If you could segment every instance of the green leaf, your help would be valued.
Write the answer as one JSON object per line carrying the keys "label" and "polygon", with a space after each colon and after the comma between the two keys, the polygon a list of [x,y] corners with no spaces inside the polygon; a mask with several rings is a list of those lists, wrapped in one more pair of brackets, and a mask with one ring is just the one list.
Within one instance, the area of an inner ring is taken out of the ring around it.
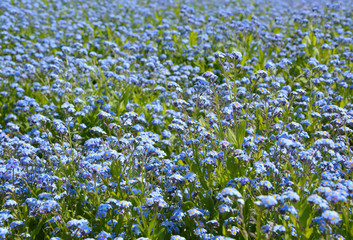
{"label": "green leaf", "polygon": [[253,34],[252,36],[251,34],[247,36],[246,39],[247,47],[249,47],[253,40]]}
{"label": "green leaf", "polygon": [[310,205],[306,203],[301,206],[301,210],[299,212],[299,220],[302,226],[306,227],[306,226],[310,225],[312,217],[309,215],[313,212]]}
{"label": "green leaf", "polygon": [[226,162],[227,168],[230,172],[235,172],[237,171],[237,167],[234,161],[234,159],[228,158]]}
{"label": "green leaf", "polygon": [[46,220],[43,216],[40,221],[36,226],[36,227],[33,231],[32,230],[30,235],[35,238],[32,239],[36,239],[37,236],[38,238],[40,234],[40,237],[43,233],[40,232],[43,231],[43,226],[45,223]]}
{"label": "green leaf", "polygon": [[309,239],[310,238],[312,234],[314,229],[312,228],[307,227],[305,230],[304,234],[307,239]]}
{"label": "green leaf", "polygon": [[112,177],[115,179],[119,179],[121,175],[121,162],[119,161],[112,161],[110,169],[111,171]]}
{"label": "green leaf", "polygon": [[109,40],[113,39],[112,38],[112,36],[110,28],[107,26],[106,28],[108,39]]}
{"label": "green leaf", "polygon": [[185,166],[183,165],[185,165],[182,160],[178,160],[177,163],[179,165]]}
{"label": "green leaf", "polygon": [[149,223],[148,232],[148,236],[150,236],[155,227],[157,223],[157,218],[155,217],[153,217],[153,220]]}
{"label": "green leaf", "polygon": [[260,49],[259,52],[259,62],[261,67],[264,67],[265,60],[265,56],[263,51]]}
{"label": "green leaf", "polygon": [[208,124],[206,122],[202,116],[199,120],[199,122],[203,128],[204,126],[206,129]]}
{"label": "green leaf", "polygon": [[194,203],[190,201],[187,201],[183,203],[183,210],[185,210],[185,211],[190,209],[194,207]]}
{"label": "green leaf", "polygon": [[310,32],[310,37],[311,43],[314,47],[316,45],[317,41],[316,37],[313,32]]}
{"label": "green leaf", "polygon": [[158,22],[161,22],[163,20],[163,16],[160,16],[157,11],[156,11],[154,15],[156,17],[154,18],[158,20]]}
{"label": "green leaf", "polygon": [[239,145],[238,144],[238,148],[241,148],[243,142],[245,137],[246,131],[246,120],[243,120],[239,125],[237,129],[237,141]]}
{"label": "green leaf", "polygon": [[246,120],[243,120],[236,128],[235,132],[230,128],[229,127],[226,131],[226,139],[231,143],[238,149],[240,149],[244,140],[246,132]]}
{"label": "green leaf", "polygon": [[191,33],[190,31],[189,39],[189,43],[190,47],[194,47],[192,46],[197,45],[197,33],[193,31]]}
{"label": "green leaf", "polygon": [[235,134],[232,130],[233,129],[229,128],[226,131],[226,137],[229,142],[236,146],[238,146],[237,136]]}
{"label": "green leaf", "polygon": [[303,43],[307,44],[307,46],[311,46],[311,41],[310,36],[306,35],[303,40]]}
{"label": "green leaf", "polygon": [[215,212],[215,205],[213,200],[211,196],[207,192],[205,196],[202,200],[203,203],[206,207],[206,209],[210,210],[211,217],[214,216]]}

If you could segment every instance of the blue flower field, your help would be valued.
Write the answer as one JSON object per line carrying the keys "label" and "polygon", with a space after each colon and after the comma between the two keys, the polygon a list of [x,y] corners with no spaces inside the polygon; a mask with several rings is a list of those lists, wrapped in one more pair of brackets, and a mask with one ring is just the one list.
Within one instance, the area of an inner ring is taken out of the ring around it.
{"label": "blue flower field", "polygon": [[353,240],[353,0],[153,0],[0,0],[0,239],[19,240],[65,240],[69,239],[102,240],[279,240],[312,240]]}

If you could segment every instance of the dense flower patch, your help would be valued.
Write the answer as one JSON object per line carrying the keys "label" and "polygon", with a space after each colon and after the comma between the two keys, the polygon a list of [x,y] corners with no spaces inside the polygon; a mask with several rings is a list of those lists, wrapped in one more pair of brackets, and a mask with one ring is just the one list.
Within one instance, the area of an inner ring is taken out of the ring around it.
{"label": "dense flower patch", "polygon": [[351,0],[329,1],[236,0],[208,1],[124,0],[0,0],[0,239],[173,239],[353,239],[353,153],[352,149],[353,137],[353,4]]}

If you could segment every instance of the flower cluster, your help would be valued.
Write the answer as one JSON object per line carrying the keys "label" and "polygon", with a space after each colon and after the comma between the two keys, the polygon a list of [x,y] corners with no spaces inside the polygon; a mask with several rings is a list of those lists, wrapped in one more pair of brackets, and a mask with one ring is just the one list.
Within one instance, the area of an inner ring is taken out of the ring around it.
{"label": "flower cluster", "polygon": [[352,239],[353,199],[353,28],[351,0],[323,1],[255,0],[223,1],[99,0],[0,0],[0,239],[170,239],[174,240],[271,239]]}

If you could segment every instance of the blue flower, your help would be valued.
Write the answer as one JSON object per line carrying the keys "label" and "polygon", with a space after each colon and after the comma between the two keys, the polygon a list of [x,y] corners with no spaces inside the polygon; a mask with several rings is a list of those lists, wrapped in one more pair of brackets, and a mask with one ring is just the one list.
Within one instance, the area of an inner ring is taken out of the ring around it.
{"label": "blue flower", "polygon": [[258,205],[264,206],[266,208],[271,208],[278,204],[278,203],[275,197],[273,196],[266,196],[260,195],[262,196],[258,196],[258,199],[261,201],[256,201],[255,204]]}
{"label": "blue flower", "polygon": [[71,229],[71,236],[74,237],[81,237],[86,235],[91,232],[92,229],[91,228],[89,225],[89,224],[88,220],[84,219],[78,220],[74,219],[67,222],[67,227],[70,231]]}
{"label": "blue flower", "polygon": [[171,236],[170,240],[187,240],[185,238],[178,235],[175,235]]}
{"label": "blue flower", "polygon": [[239,192],[239,191],[234,188],[230,187],[226,188],[225,188],[217,195],[217,199],[219,199],[224,198],[229,196],[231,197],[242,198],[242,196]]}
{"label": "blue flower", "polygon": [[242,54],[238,51],[234,50],[236,51],[231,52],[233,53],[228,54],[228,57],[233,60],[236,61],[241,61],[242,59]]}
{"label": "blue flower", "polygon": [[338,213],[336,211],[326,210],[326,211],[322,213],[322,217],[324,218],[327,223],[332,224],[338,224],[341,220]]}
{"label": "blue flower", "polygon": [[273,232],[277,234],[278,235],[283,235],[286,231],[285,227],[282,225],[277,225],[273,227]]}
{"label": "blue flower", "polygon": [[24,221],[13,221],[10,225],[11,228],[15,230],[17,230],[26,223],[22,222]]}
{"label": "blue flower", "polygon": [[240,229],[235,226],[232,226],[231,228],[227,230],[232,236],[236,236],[240,231]]}
{"label": "blue flower", "polygon": [[7,227],[0,227],[0,239],[6,239],[7,235],[10,234],[9,228]]}
{"label": "blue flower", "polygon": [[104,231],[101,231],[96,237],[97,240],[106,240],[110,238],[111,238],[111,234]]}
{"label": "blue flower", "polygon": [[233,209],[226,204],[221,204],[223,205],[218,206],[219,213],[221,214],[225,213],[229,213],[233,211]]}

